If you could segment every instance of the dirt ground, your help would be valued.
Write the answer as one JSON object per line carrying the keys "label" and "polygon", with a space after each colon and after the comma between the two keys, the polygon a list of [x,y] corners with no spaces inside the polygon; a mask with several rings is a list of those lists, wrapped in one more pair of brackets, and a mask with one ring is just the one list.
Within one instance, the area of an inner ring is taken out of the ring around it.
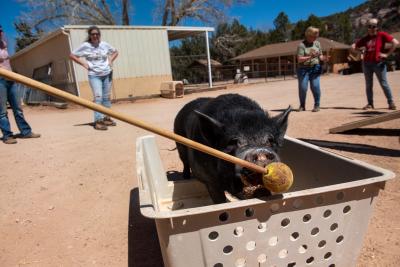
{"label": "dirt ground", "polygon": [[[121,122],[107,131],[96,131],[88,125],[80,125],[92,121],[92,111],[72,106],[65,110],[48,107],[25,107],[25,115],[35,131],[42,134],[42,139],[19,140],[17,145],[0,145],[0,266],[127,266],[163,266],[153,221],[142,217],[138,209],[138,196],[135,160],[135,139],[149,132]],[[364,91],[364,80],[361,73],[348,76],[327,75],[321,78],[322,94],[322,108],[320,112],[294,112],[290,115],[288,132],[289,136],[320,144],[329,150],[391,170],[400,176],[400,119],[394,120],[365,127],[349,134],[329,134],[328,129],[346,123],[389,111],[383,93],[375,80],[375,111],[367,112],[360,109],[366,102]],[[251,97],[273,113],[288,106],[298,107],[297,80],[282,81],[235,87],[224,90],[192,94],[180,99],[153,99],[114,104],[113,109],[166,129],[172,130],[174,116],[183,105],[194,98],[229,93],[238,93]],[[380,192],[358,261],[358,266],[400,266],[400,178],[388,181],[385,190]],[[181,171],[182,167],[176,151],[168,151],[176,146],[174,142],[161,137],[156,137],[165,169],[169,171]],[[398,106],[400,107],[400,72],[389,72],[389,81]],[[309,92],[307,107],[309,111],[312,107],[312,98]]]}

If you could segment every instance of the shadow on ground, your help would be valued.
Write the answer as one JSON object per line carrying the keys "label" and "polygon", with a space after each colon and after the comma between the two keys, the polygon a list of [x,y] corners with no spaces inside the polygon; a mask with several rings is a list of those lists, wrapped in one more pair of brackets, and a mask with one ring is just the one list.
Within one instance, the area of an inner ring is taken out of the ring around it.
{"label": "shadow on ground", "polygon": [[400,138],[400,129],[393,129],[375,128],[359,128],[350,130],[340,133],[340,134],[351,135],[359,135],[366,136],[364,135],[377,136],[399,136]]}
{"label": "shadow on ground", "polygon": [[87,122],[89,123],[76,124],[72,126],[89,126],[93,127],[94,126],[94,122]]}
{"label": "shadow on ground", "polygon": [[130,199],[129,215],[128,236],[128,267],[164,267],[163,262],[154,219],[145,218],[140,212],[139,195],[138,187],[131,190]]}
{"label": "shadow on ground", "polygon": [[321,147],[344,151],[356,153],[372,155],[392,157],[400,157],[400,150],[385,148],[362,144],[356,144],[341,142],[335,142],[322,140],[306,139],[299,139],[301,140]]}
{"label": "shadow on ground", "polygon": [[168,181],[174,181],[183,180],[184,178],[183,179],[183,174],[182,172],[174,171],[167,171],[166,173]]}

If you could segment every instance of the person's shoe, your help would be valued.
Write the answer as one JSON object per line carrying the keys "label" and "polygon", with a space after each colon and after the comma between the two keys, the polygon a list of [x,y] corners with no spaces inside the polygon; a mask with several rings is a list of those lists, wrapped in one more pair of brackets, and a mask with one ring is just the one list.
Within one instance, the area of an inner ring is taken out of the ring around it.
{"label": "person's shoe", "polygon": [[370,104],[368,104],[361,109],[365,110],[369,110],[374,109],[374,106]]}
{"label": "person's shoe", "polygon": [[32,132],[26,135],[20,135],[17,137],[23,139],[34,138],[40,138],[41,136],[40,134],[34,133]]}
{"label": "person's shoe", "polygon": [[106,130],[109,128],[105,125],[104,125],[102,120],[99,120],[95,122],[94,125],[94,129],[99,130]]}
{"label": "person's shoe", "polygon": [[390,110],[396,110],[397,108],[395,104],[393,103],[395,102],[390,102],[388,108]]}
{"label": "person's shoe", "polygon": [[3,143],[8,144],[16,144],[17,142],[17,140],[13,137],[8,137],[8,138],[3,140]]}
{"label": "person's shoe", "polygon": [[314,109],[313,107],[312,112],[319,112],[320,111],[320,107],[318,106],[314,106]]}
{"label": "person's shoe", "polygon": [[304,111],[305,111],[305,107],[301,106],[300,106],[297,111],[299,112]]}
{"label": "person's shoe", "polygon": [[104,116],[103,123],[104,125],[109,126],[116,126],[116,122],[109,117],[107,115],[105,118]]}

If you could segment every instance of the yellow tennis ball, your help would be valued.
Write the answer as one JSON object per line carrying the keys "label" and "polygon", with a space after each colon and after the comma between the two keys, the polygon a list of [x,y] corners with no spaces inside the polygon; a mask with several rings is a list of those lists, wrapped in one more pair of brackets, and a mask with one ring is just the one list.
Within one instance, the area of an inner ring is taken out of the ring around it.
{"label": "yellow tennis ball", "polygon": [[263,175],[263,181],[264,187],[272,192],[279,193],[287,191],[291,187],[293,183],[293,174],[290,168],[285,164],[281,162],[274,162],[266,165],[266,171]]}

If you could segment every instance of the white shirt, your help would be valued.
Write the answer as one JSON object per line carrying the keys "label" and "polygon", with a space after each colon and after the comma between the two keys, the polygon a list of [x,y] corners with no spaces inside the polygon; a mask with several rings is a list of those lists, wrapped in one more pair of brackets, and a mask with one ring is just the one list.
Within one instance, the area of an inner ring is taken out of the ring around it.
{"label": "white shirt", "polygon": [[102,41],[101,41],[98,46],[94,46],[88,42],[84,42],[79,48],[75,49],[72,53],[76,56],[85,58],[89,66],[88,75],[100,76],[104,76],[109,74],[112,70],[109,63],[108,56],[116,51],[116,49],[107,43]]}

